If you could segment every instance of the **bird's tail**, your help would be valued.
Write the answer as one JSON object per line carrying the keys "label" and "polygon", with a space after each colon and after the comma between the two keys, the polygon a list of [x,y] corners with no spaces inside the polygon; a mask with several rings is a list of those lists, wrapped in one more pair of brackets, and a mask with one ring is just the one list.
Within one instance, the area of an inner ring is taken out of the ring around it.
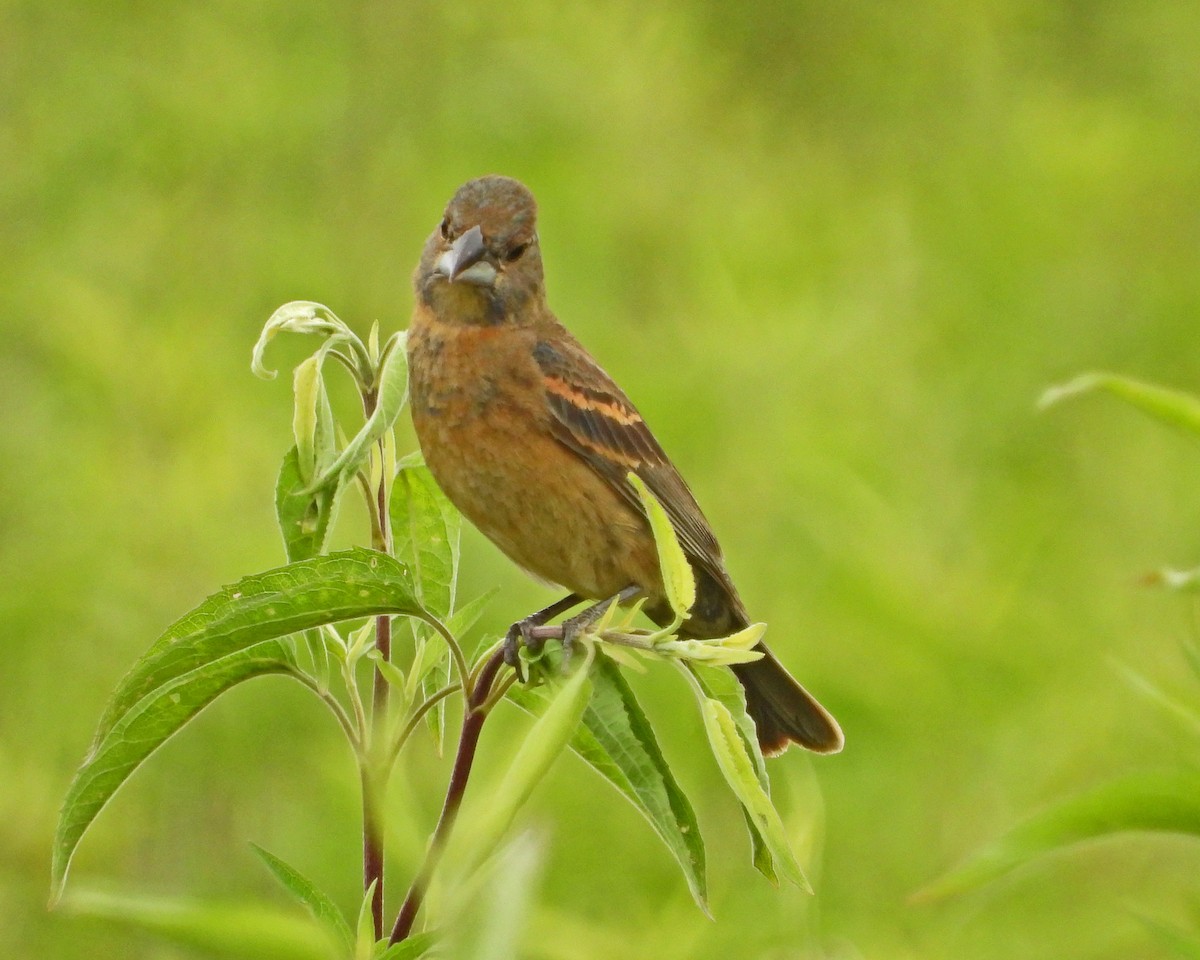
{"label": "bird's tail", "polygon": [[838,724],[825,708],[801,686],[762,643],[755,648],[765,655],[755,662],[733,665],[732,669],[745,689],[747,712],[755,722],[760,748],[766,756],[781,754],[792,741],[811,751],[826,754],[839,752],[844,744],[844,737]]}

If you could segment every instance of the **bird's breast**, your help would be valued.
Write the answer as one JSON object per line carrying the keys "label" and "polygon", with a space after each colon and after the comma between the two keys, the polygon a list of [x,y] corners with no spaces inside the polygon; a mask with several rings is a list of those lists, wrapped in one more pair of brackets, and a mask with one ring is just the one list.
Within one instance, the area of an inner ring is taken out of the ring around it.
{"label": "bird's breast", "polygon": [[414,426],[426,463],[442,489],[459,510],[515,562],[538,577],[590,597],[608,597],[634,582],[653,594],[662,591],[655,550],[644,521],[604,479],[552,436],[542,374],[533,357],[536,334],[513,327],[468,327],[440,322],[431,312],[418,310],[409,334],[410,393]]}

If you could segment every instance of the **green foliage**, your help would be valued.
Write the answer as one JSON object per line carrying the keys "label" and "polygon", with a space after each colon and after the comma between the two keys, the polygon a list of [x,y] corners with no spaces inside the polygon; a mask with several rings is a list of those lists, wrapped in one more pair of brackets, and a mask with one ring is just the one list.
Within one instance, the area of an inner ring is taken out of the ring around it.
{"label": "green foliage", "polygon": [[[417,456],[395,461],[392,427],[405,399],[403,337],[392,337],[381,352],[376,328],[365,346],[323,305],[289,303],[271,318],[254,350],[253,367],[262,374],[264,345],[278,332],[318,333],[328,339],[296,369],[292,448],[285,456],[276,485],[276,514],[290,563],[223,588],[169,627],[121,681],[62,807],[52,875],[54,897],[60,895],[73,854],[87,828],[133,771],[207,705],[247,678],[272,673],[289,675],[317,696],[338,720],[358,761],[363,789],[365,891],[353,929],[331,898],[291,866],[256,845],[255,850],[279,883],[309,912],[341,956],[372,960],[380,956],[418,956],[431,937],[414,936],[412,925],[445,848],[469,884],[499,848],[523,805],[568,744],[636,805],[673,854],[698,905],[708,913],[704,847],[695,816],[612,654],[674,663],[692,680],[716,760],[747,816],[760,869],[774,880],[774,863],[788,879],[807,887],[767,792],[763,764],[741,696],[732,695],[712,666],[753,660],[763,624],[712,640],[679,639],[674,632],[696,598],[693,574],[664,510],[649,490],[637,482],[657,543],[676,623],[652,632],[634,625],[638,607],[620,617],[613,606],[578,638],[585,652],[565,680],[566,658],[555,648],[527,655],[531,687],[513,689],[513,675],[496,684],[502,654],[493,644],[469,662],[461,642],[489,596],[479,596],[455,611],[461,520]],[[433,720],[434,741],[440,748],[446,699],[458,692],[466,701],[457,755],[441,818],[390,938],[383,938],[383,829],[375,811],[382,801],[390,772],[423,715]],[[504,778],[482,794],[451,841],[484,719],[505,692],[537,717],[504,767]],[[338,356],[362,395],[364,426],[339,450],[323,373],[326,356]],[[362,492],[375,548],[325,552],[341,497],[352,486]],[[512,952],[519,928],[508,909],[493,911],[471,955],[500,958]],[[409,618],[415,643],[407,672],[391,659],[393,617]],[[375,669],[370,705],[359,688],[356,665],[365,659]],[[293,654],[291,638],[304,638],[312,664],[310,673]],[[196,926],[190,919],[165,926],[176,938]],[[513,869],[527,881],[533,863],[523,854]],[[334,662],[340,666],[341,689],[332,688]],[[134,908],[126,918],[140,923],[147,914]],[[704,670],[705,684],[686,670]]]}
{"label": "green foliage", "polygon": [[962,865],[918,892],[918,900],[932,900],[975,889],[1004,875],[1035,858],[1081,842],[1131,831],[1147,831],[1169,833],[1200,839],[1200,774],[1185,770],[1172,773],[1136,772],[1049,807],[980,850]]}
{"label": "green foliage", "polygon": [[71,893],[63,902],[64,909],[76,915],[102,919],[152,933],[170,942],[234,960],[328,960],[335,955],[323,929],[307,918],[252,904],[221,904],[153,896],[126,896],[83,891]]}
{"label": "green foliage", "polygon": [[[1088,841],[1131,832],[1155,832],[1200,839],[1200,774],[1190,766],[1172,772],[1138,771],[1090,789],[1070,799],[1052,805],[982,848],[961,865],[914,894],[917,901],[935,900],[979,888],[1040,857]],[[1200,438],[1200,397],[1111,373],[1089,373],[1045,392],[1039,405],[1046,408],[1067,398],[1096,391],[1106,391],[1159,422],[1179,429],[1195,438]],[[1170,696],[1135,671],[1119,666],[1129,682],[1181,723],[1191,736],[1200,731],[1200,712]],[[1147,921],[1147,925],[1180,956],[1193,956],[1200,939],[1158,921]],[[1182,591],[1191,588],[1193,576],[1167,570],[1148,579]],[[1193,645],[1187,648],[1196,679],[1200,679],[1200,664]]]}
{"label": "green foliage", "polygon": [[[623,675],[607,656],[600,654],[590,676],[594,691],[570,742],[571,748],[634,805],[662,840],[679,865],[698,906],[709,913],[704,845],[693,808],[666,762],[649,721]],[[512,687],[508,697],[532,713],[542,712],[549,700],[545,687]]]}
{"label": "green foliage", "polygon": [[354,935],[344,917],[333,901],[307,878],[285,862],[256,844],[251,844],[254,850],[283,888],[305,906],[313,917],[347,953],[354,947]]}
{"label": "green foliage", "polygon": [[[521,176],[538,194],[550,305],[636,402],[710,517],[751,616],[771,622],[770,645],[845,724],[852,747],[835,761],[806,763],[795,751],[770,765],[777,800],[811,878],[819,895],[769,891],[738,858],[743,830],[675,670],[624,670],[705,827],[715,925],[702,922],[664,850],[590,772],[564,765],[534,796],[527,820],[557,823],[523,948],[539,960],[759,960],[819,956],[953,960],[1162,960],[1171,954],[1125,908],[1194,930],[1195,844],[1131,840],[1065,856],[972,898],[914,911],[906,895],[1025,814],[1133,767],[1168,768],[1193,747],[1104,665],[1115,658],[1188,704],[1179,641],[1192,636],[1195,592],[1160,598],[1134,581],[1161,561],[1195,567],[1200,511],[1189,445],[1097,401],[1030,416],[1037,388],[1085,369],[1117,370],[1194,392],[1200,387],[1198,213],[1200,6],[1172,0],[1136,3],[818,4],[530,0],[482,14],[467,4],[51,4],[14,0],[0,13],[5,97],[0,115],[0,326],[0,612],[5,623],[0,718],[0,957],[197,957],[196,951],[151,944],[135,930],[42,910],[55,812],[109,691],[162,627],[224,583],[283,561],[265,484],[288,443],[287,373],[319,338],[273,340],[280,380],[265,386],[245,376],[242,347],[274,303],[302,294],[398,330],[412,310],[411,271],[451,189],[490,170]],[[297,687],[265,681],[239,687],[137,773],[85,840],[71,877],[188,894],[262,895],[261,869],[239,852],[247,837],[296,855],[350,913],[357,907],[345,747]],[[466,530],[461,599],[502,587],[477,629],[486,646],[516,617],[553,599]],[[388,802],[393,898],[420,854],[434,804],[413,817],[402,788]],[[405,751],[414,784],[444,778],[452,760],[432,757],[422,725]],[[364,512],[350,489],[330,549],[358,542]],[[526,718],[498,709],[480,749],[516,742]],[[814,829],[793,785],[818,779],[829,822]],[[332,406],[349,424],[358,400],[331,383]],[[454,696],[447,700],[447,743],[458,723]]]}

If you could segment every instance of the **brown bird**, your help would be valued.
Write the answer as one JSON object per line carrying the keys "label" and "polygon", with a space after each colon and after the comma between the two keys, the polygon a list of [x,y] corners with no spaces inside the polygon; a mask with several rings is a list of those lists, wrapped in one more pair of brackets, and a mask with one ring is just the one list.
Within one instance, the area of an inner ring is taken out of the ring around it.
{"label": "brown bird", "polygon": [[[684,636],[716,639],[748,626],[751,621],[725,568],[720,548],[695,498],[634,405],[549,309],[546,303],[534,197],[524,185],[508,177],[488,176],[465,183],[450,200],[441,223],[427,241],[414,277],[416,306],[407,341],[413,422],[429,470],[455,506],[517,564],[538,578],[567,588],[571,595],[513,626],[508,639],[510,656],[534,626],[587,600],[602,601],[563,625],[565,642],[609,604],[647,596],[646,613],[658,623],[670,623],[654,539],[629,473],[638,475],[664,506],[696,577],[697,599],[682,629]],[[743,686],[762,750],[774,755],[794,741],[811,750],[828,754],[842,749],[844,737],[837,723],[761,643],[762,660],[732,667]]]}

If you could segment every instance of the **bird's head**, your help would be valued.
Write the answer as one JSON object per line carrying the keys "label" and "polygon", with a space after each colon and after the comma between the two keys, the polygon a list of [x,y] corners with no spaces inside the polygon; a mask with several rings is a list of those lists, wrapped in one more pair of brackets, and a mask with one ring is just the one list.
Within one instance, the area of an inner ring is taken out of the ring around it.
{"label": "bird's head", "polygon": [[516,179],[491,174],[468,182],[461,186],[447,205],[443,219],[427,241],[414,278],[417,296],[443,320],[461,323],[494,324],[519,321],[531,312],[525,308],[540,305],[543,294],[543,272],[536,228],[536,203],[530,191]]}

